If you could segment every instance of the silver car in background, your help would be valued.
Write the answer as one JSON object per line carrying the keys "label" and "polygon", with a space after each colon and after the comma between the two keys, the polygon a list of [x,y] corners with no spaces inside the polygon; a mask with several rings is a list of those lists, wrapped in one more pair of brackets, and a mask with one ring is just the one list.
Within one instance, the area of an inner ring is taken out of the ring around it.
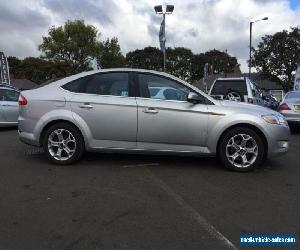
{"label": "silver car in background", "polygon": [[278,108],[278,112],[280,112],[285,117],[288,122],[291,122],[300,123],[300,91],[291,91],[287,93],[284,98],[280,104]]}
{"label": "silver car in background", "polygon": [[[170,154],[181,155],[196,155],[217,156],[227,168],[239,171],[249,171],[262,163],[265,158],[282,154],[288,151],[290,133],[289,128],[283,116],[275,111],[258,106],[228,101],[222,101],[216,100],[189,84],[169,74],[153,71],[133,69],[107,69],[98,71],[86,72],[57,81],[41,88],[22,92],[20,98],[19,134],[21,141],[31,145],[43,146],[46,155],[52,162],[63,165],[72,163],[80,159],[85,151],[129,152]],[[163,89],[172,89],[172,94],[167,92],[158,99],[153,87]]]}
{"label": "silver car in background", "polygon": [[20,93],[19,90],[18,90],[11,86],[7,85],[0,85],[0,127],[18,126],[16,125],[18,124],[19,108],[18,101]]}

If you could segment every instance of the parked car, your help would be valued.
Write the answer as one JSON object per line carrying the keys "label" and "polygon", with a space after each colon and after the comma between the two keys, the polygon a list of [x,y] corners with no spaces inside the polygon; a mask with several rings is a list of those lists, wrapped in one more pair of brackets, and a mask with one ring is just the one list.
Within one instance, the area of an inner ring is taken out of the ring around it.
{"label": "parked car", "polygon": [[2,127],[17,126],[18,122],[19,108],[18,104],[18,100],[20,92],[15,88],[9,85],[0,85],[0,127]]}
{"label": "parked car", "polygon": [[284,98],[280,104],[278,108],[278,112],[280,112],[285,117],[288,122],[291,122],[300,123],[300,91],[291,91],[287,93]]}
{"label": "parked car", "polygon": [[237,77],[233,78],[219,78],[215,80],[210,89],[209,95],[216,99],[221,100],[228,100],[240,102],[245,102],[249,103],[263,106],[264,104],[262,97],[261,91],[256,86],[249,78],[245,77]]}
{"label": "parked car", "polygon": [[277,97],[275,97],[271,94],[267,93],[269,94],[264,94],[262,97],[262,98],[264,102],[264,106],[265,106],[271,109],[276,110],[277,110],[279,103],[276,98]]}
{"label": "parked car", "polygon": [[[43,146],[46,155],[53,163],[65,165],[78,161],[86,151],[131,152],[218,156],[222,163],[230,169],[240,171],[249,171],[261,164],[265,158],[287,153],[290,134],[289,128],[283,116],[276,112],[259,106],[227,101],[219,101],[212,98],[193,86],[175,77],[165,73],[153,71],[133,69],[107,69],[78,74],[52,83],[46,86],[36,89],[22,92],[19,99],[20,110],[19,123],[19,133],[21,141],[36,146]],[[187,96],[186,100],[162,97],[160,100],[152,97],[156,95],[150,93],[154,83],[162,88],[171,88],[183,93]]]}

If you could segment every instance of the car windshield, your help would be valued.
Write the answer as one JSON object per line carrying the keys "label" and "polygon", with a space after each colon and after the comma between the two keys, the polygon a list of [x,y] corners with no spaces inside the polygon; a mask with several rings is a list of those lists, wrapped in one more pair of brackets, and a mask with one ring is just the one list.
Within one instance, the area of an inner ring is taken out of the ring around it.
{"label": "car windshield", "polygon": [[224,95],[231,91],[236,91],[240,93],[242,95],[246,95],[247,93],[247,87],[244,80],[216,80],[216,81],[211,92],[212,95]]}
{"label": "car windshield", "polygon": [[292,92],[288,93],[288,96],[287,94],[286,99],[299,98],[300,98],[300,91],[294,91],[296,92]]}

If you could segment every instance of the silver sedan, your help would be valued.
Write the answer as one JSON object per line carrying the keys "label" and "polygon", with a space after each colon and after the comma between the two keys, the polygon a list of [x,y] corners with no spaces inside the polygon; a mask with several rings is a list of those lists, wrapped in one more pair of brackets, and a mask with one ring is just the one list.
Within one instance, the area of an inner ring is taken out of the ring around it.
{"label": "silver sedan", "polygon": [[17,126],[18,122],[19,108],[18,104],[18,100],[20,92],[16,89],[10,86],[6,85],[0,85],[0,127],[2,127]]}
{"label": "silver sedan", "polygon": [[[279,155],[288,152],[290,133],[289,128],[283,116],[275,111],[251,104],[215,100],[191,85],[169,74],[154,71],[131,69],[108,69],[82,73],[55,82],[41,88],[22,92],[20,98],[19,133],[21,141],[36,146],[43,146],[46,156],[53,162],[57,164],[69,164],[79,160],[85,151],[157,153],[164,154],[218,156],[222,163],[229,169],[240,171],[249,171],[262,163],[265,158]],[[154,88],[159,91],[159,89],[167,89],[172,91],[163,91],[164,94],[157,98]]]}
{"label": "silver sedan", "polygon": [[278,111],[285,117],[288,122],[293,122],[300,123],[300,91],[291,91],[286,94],[284,98],[280,104],[278,108]]}

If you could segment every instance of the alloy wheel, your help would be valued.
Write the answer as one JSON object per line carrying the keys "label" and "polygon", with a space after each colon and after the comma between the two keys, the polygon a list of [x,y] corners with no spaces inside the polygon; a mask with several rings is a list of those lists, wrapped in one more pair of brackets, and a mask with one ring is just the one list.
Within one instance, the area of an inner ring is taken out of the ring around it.
{"label": "alloy wheel", "polygon": [[226,156],[229,162],[234,166],[240,168],[246,168],[250,166],[256,161],[258,154],[258,147],[257,143],[253,137],[247,134],[236,134],[228,140],[228,142],[226,146]]}
{"label": "alloy wheel", "polygon": [[48,150],[51,156],[55,159],[59,161],[65,161],[71,158],[75,152],[76,148],[76,141],[74,136],[69,130],[63,129],[55,129],[55,130],[51,132],[48,138]]}

